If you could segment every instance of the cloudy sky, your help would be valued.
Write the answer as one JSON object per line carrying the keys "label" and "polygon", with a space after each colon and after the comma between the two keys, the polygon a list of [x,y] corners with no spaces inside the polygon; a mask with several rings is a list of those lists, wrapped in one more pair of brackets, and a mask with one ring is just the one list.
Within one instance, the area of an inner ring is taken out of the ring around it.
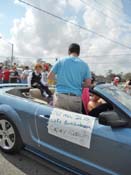
{"label": "cloudy sky", "polygon": [[72,24],[60,20],[41,11],[35,9],[25,4],[21,3],[17,0],[0,0],[0,58],[1,60],[11,55],[11,43],[14,43],[14,54],[21,62],[30,63],[34,62],[38,58],[43,58],[49,62],[54,63],[55,59],[67,55],[68,45],[73,42],[78,42],[81,46],[81,58],[88,63],[92,71],[98,74],[104,74],[110,69],[117,73],[120,72],[126,72],[131,70],[131,7],[131,0],[36,0],[22,0],[28,3],[43,10],[67,20],[72,23],[82,26],[84,30]]}

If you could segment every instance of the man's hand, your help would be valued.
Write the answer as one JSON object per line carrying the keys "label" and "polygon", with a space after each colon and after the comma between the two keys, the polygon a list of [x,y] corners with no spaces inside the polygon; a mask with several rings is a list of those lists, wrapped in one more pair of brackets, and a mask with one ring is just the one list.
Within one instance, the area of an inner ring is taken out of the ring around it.
{"label": "man's hand", "polygon": [[49,72],[48,77],[47,75],[48,80],[54,80],[55,78],[55,74],[53,72]]}

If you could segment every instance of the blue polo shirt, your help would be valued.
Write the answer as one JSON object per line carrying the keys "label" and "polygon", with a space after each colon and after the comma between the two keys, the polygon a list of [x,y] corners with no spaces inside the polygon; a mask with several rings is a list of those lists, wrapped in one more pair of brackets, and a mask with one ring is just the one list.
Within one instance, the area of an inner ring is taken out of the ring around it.
{"label": "blue polo shirt", "polygon": [[91,74],[88,66],[84,61],[79,58],[75,57],[70,57],[70,56],[61,59],[57,61],[55,65],[54,65],[51,70],[55,75],[56,73],[56,82],[57,80],[56,87],[56,92],[59,93],[72,93],[76,95],[81,96],[82,92],[82,84],[85,79],[89,79],[91,78]]}

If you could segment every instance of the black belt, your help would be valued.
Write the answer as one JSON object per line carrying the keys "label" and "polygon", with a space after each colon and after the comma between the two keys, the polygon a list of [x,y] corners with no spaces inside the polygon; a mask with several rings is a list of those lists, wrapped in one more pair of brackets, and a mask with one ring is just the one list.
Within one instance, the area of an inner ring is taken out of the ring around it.
{"label": "black belt", "polygon": [[70,93],[63,93],[61,94],[72,96],[78,96],[76,94]]}

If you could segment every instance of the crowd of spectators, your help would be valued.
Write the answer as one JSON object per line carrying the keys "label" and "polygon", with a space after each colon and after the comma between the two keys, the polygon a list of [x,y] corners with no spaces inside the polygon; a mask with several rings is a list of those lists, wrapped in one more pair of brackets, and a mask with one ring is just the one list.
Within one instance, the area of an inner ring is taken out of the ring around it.
{"label": "crowd of spectators", "polygon": [[[28,82],[29,74],[30,76],[31,72],[33,72],[34,69],[29,67],[30,66],[23,66],[22,68],[18,65],[15,63],[11,66],[10,67],[6,66],[2,63],[0,63],[0,84],[5,83],[20,83],[27,84]],[[47,81],[47,76],[48,72],[50,69],[50,65],[47,63],[43,63],[42,65],[41,63],[42,69],[42,73],[43,71],[44,76],[43,76],[45,80],[43,81]]]}
{"label": "crowd of spectators", "polygon": [[19,83],[23,82],[23,73],[25,72],[26,66],[21,72],[20,70],[17,66],[15,62],[12,67],[5,66],[3,63],[0,63],[0,83]]}
{"label": "crowd of spectators", "polygon": [[[20,67],[15,63],[14,62],[13,66],[5,66],[4,63],[0,62],[0,84],[5,83],[20,83],[27,84],[30,73],[34,71],[34,68],[29,68],[31,67],[24,65],[26,66]],[[43,76],[44,80],[43,81],[47,82],[47,76],[50,70],[51,66],[50,64],[46,63],[42,63],[42,68]],[[127,79],[125,83],[122,84],[124,91],[130,95],[131,95],[131,79]],[[121,83],[120,78],[118,76],[114,76],[111,83],[115,86],[119,86]],[[96,84],[95,78],[92,74],[92,80],[93,82],[91,83],[93,86],[94,82],[93,84],[94,81]],[[54,81],[50,80],[48,80],[48,84],[54,84]]]}

